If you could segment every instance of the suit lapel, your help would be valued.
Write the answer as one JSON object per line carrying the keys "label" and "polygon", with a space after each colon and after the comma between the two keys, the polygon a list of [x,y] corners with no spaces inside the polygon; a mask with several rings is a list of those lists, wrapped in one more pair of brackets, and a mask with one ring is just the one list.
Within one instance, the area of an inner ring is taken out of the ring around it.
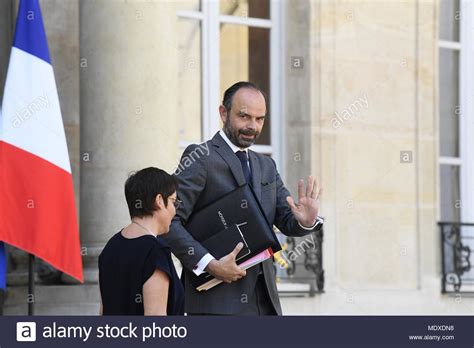
{"label": "suit lapel", "polygon": [[256,153],[250,150],[248,151],[251,168],[252,176],[252,185],[256,196],[257,196],[258,200],[261,200],[261,170],[259,162]]}
{"label": "suit lapel", "polygon": [[237,182],[238,186],[244,185],[246,181],[245,180],[240,162],[238,158],[217,132],[212,139],[213,144],[217,153],[221,156],[228,165],[230,167],[231,171]]}

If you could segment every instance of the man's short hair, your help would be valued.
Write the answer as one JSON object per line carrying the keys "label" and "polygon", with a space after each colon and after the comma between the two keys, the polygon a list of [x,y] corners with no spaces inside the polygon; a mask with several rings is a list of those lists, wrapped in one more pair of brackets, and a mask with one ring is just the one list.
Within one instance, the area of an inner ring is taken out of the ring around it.
{"label": "man's short hair", "polygon": [[234,84],[227,89],[224,93],[223,99],[222,103],[228,112],[230,112],[232,105],[232,101],[233,97],[238,90],[242,88],[246,88],[251,89],[258,91],[262,94],[264,98],[266,104],[266,96],[265,94],[258,86],[251,82],[245,81],[241,81]]}
{"label": "man's short hair", "polygon": [[168,203],[168,197],[172,195],[177,189],[178,185],[177,179],[173,176],[160,169],[153,167],[149,167],[131,174],[125,182],[125,195],[131,219],[135,217],[151,216],[158,209],[155,203],[156,195],[161,194],[166,207]]}

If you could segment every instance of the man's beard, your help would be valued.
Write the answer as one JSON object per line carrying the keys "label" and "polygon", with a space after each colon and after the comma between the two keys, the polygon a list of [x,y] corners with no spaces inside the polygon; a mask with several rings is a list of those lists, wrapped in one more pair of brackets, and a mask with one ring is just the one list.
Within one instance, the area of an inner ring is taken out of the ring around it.
{"label": "man's beard", "polygon": [[[235,145],[240,148],[247,148],[253,145],[258,138],[260,133],[256,131],[244,130],[238,130],[234,129],[230,123],[229,116],[224,123],[224,132],[231,142]],[[244,139],[239,136],[240,134],[251,136],[256,136],[252,139]]]}

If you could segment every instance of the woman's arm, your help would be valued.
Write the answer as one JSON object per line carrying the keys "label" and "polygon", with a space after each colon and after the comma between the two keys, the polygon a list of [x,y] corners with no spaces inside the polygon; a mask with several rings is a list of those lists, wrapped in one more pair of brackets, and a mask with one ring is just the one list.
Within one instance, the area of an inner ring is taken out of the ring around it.
{"label": "woman's arm", "polygon": [[169,278],[167,274],[157,269],[156,269],[152,276],[147,280],[143,286],[144,314],[149,316],[152,315],[167,315],[167,306],[169,286]]}

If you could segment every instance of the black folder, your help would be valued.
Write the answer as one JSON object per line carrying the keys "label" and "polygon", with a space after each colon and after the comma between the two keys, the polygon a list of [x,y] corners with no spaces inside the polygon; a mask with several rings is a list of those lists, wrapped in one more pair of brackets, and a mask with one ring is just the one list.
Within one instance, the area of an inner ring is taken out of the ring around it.
{"label": "black folder", "polygon": [[[267,219],[262,208],[251,187],[247,183],[230,192],[192,214],[185,227],[192,235],[198,241],[217,259],[226,255],[234,249],[238,242],[242,242],[244,246],[237,256],[236,260],[238,264],[247,260],[269,248],[274,252],[281,250],[280,244],[273,230],[272,226]],[[208,272],[197,276],[191,273],[191,282],[196,288],[213,278]]]}
{"label": "black folder", "polygon": [[237,256],[236,259],[237,262],[250,255],[251,253],[248,243],[244,236],[243,230],[248,223],[244,223],[239,225],[235,224],[228,228],[220,231],[201,243],[209,251],[210,251],[214,258],[219,259],[232,252],[235,247],[239,242],[243,242],[243,247]]}

